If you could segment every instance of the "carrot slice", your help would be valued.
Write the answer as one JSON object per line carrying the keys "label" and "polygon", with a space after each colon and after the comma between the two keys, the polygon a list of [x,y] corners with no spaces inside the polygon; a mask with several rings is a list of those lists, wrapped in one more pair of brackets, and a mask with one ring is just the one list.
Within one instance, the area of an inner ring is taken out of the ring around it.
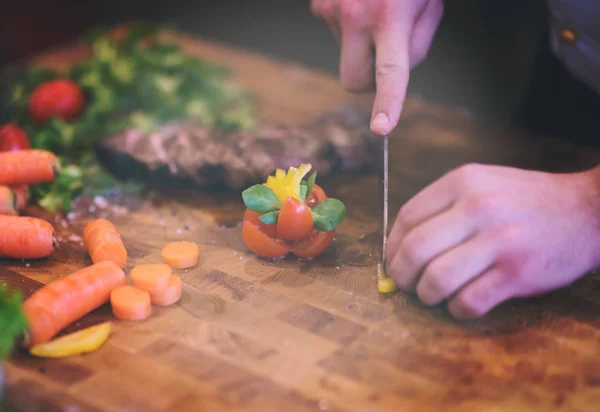
{"label": "carrot slice", "polygon": [[51,224],[44,220],[36,218],[12,216],[0,216],[0,257],[27,259],[34,259],[48,257],[53,253],[55,245],[54,230]]}
{"label": "carrot slice", "polygon": [[50,152],[41,150],[32,149],[6,152],[0,152],[0,185],[9,185],[34,184],[53,181],[60,169],[60,163],[56,155]]}
{"label": "carrot slice", "polygon": [[21,210],[25,208],[29,202],[30,196],[29,185],[18,185],[10,187],[16,197],[17,201],[17,210]]}
{"label": "carrot slice", "polygon": [[171,267],[165,264],[146,264],[137,266],[130,273],[133,286],[150,292],[163,290],[168,287],[170,276],[171,278],[172,272]]}
{"label": "carrot slice", "polygon": [[158,305],[163,306],[168,306],[173,304],[180,300],[182,295],[182,286],[181,277],[173,275],[169,277],[169,278],[167,287],[161,290],[153,291],[150,292],[151,302]]}
{"label": "carrot slice", "polygon": [[17,199],[15,194],[9,187],[5,186],[0,186],[0,215],[17,215]]}
{"label": "carrot slice", "polygon": [[163,261],[173,268],[178,269],[188,268],[193,266],[197,263],[199,256],[199,248],[195,243],[182,241],[180,242],[174,242],[166,245],[162,250]]}
{"label": "carrot slice", "polygon": [[139,321],[147,319],[151,313],[151,301],[149,292],[129,285],[124,285],[113,290],[110,297],[113,313],[117,319],[132,321]]}
{"label": "carrot slice", "polygon": [[29,325],[29,330],[24,345],[30,347],[46,342],[52,338],[60,331],[67,326],[108,301],[112,291],[116,288],[126,283],[125,273],[113,263],[106,261],[84,268],[69,275],[55,280],[40,289],[27,299],[23,305],[23,309]]}
{"label": "carrot slice", "polygon": [[88,224],[84,231],[84,241],[88,252],[93,262],[96,263],[103,261],[111,261],[121,268],[125,267],[127,260],[127,252],[115,225],[109,221],[104,219],[97,219]]}

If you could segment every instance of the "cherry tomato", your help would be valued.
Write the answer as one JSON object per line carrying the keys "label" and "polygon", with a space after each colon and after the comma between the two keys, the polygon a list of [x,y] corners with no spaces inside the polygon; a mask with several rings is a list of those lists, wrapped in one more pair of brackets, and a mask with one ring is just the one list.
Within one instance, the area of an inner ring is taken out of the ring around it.
{"label": "cherry tomato", "polygon": [[10,123],[0,127],[0,152],[11,151],[16,151],[30,148],[29,140],[25,132],[21,128],[14,124]]}
{"label": "cherry tomato", "polygon": [[53,117],[57,117],[65,121],[73,119],[82,111],[84,104],[84,96],[82,90],[78,84],[72,81],[65,79],[59,79],[40,84],[33,92],[29,102],[29,109],[30,113],[35,120],[39,122],[43,122],[48,120]]}
{"label": "cherry tomato", "polygon": [[248,221],[256,226],[268,236],[273,238],[277,238],[277,225],[275,224],[268,225],[260,221],[259,218],[262,215],[249,209],[246,209],[243,220],[244,222]]}
{"label": "cherry tomato", "polygon": [[302,202],[292,197],[288,197],[282,206],[277,221],[277,236],[281,239],[289,241],[298,241],[309,235],[314,230],[314,222],[309,208]]}
{"label": "cherry tomato", "polygon": [[298,243],[292,247],[291,252],[298,257],[307,258],[313,258],[324,253],[332,242],[335,236],[335,230],[329,232],[325,232],[314,230],[312,235],[306,239]]}
{"label": "cherry tomato", "polygon": [[321,187],[316,184],[314,184],[310,194],[308,195],[306,199],[306,203],[308,207],[313,208],[318,204],[322,202],[328,198],[324,191]]}
{"label": "cherry tomato", "polygon": [[282,242],[275,239],[269,236],[264,232],[255,224],[249,221],[244,221],[242,228],[242,237],[247,247],[253,252],[261,257],[275,259],[283,257],[289,253],[289,247]]}

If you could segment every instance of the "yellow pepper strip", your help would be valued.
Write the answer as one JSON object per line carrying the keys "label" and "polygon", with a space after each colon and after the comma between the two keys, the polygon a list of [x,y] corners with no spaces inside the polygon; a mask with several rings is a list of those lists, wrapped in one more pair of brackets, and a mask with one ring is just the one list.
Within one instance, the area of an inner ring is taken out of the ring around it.
{"label": "yellow pepper strip", "polygon": [[35,346],[30,349],[30,354],[37,357],[50,358],[60,358],[94,351],[104,344],[110,335],[111,327],[111,322],[106,322],[58,338],[54,340]]}
{"label": "yellow pepper strip", "polygon": [[283,170],[279,169],[276,172],[275,176],[269,176],[265,185],[271,189],[275,194],[280,202],[283,204],[288,197],[292,197],[300,201],[300,184],[302,180],[308,173],[312,167],[310,164],[301,164],[298,168],[290,167],[287,173]]}

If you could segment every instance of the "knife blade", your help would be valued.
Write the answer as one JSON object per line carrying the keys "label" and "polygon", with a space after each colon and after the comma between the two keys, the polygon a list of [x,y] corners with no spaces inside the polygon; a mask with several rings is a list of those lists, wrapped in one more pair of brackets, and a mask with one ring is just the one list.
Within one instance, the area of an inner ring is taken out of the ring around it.
{"label": "knife blade", "polygon": [[388,136],[386,135],[382,138],[381,153],[381,177],[380,181],[381,183],[380,190],[382,213],[382,236],[380,246],[380,263],[378,266],[378,277],[381,278],[387,277],[387,264],[386,253],[387,243],[388,221],[388,191],[389,167],[388,144]]}

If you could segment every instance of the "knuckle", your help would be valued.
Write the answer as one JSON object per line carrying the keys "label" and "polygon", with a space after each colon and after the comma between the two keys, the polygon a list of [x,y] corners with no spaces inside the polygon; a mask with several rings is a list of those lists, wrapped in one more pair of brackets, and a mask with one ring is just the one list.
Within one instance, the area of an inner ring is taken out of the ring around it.
{"label": "knuckle", "polygon": [[465,211],[468,216],[489,216],[493,215],[497,204],[497,200],[491,195],[479,192],[475,192],[467,197],[465,201]]}
{"label": "knuckle", "polygon": [[376,77],[402,76],[408,76],[409,72],[409,68],[404,65],[400,64],[397,59],[389,58],[377,63],[376,68]]}
{"label": "knuckle", "polygon": [[451,312],[457,317],[467,318],[478,317],[485,315],[485,308],[478,299],[476,299],[472,294],[465,292],[460,293],[453,299]]}
{"label": "knuckle", "polygon": [[426,260],[426,239],[418,233],[413,232],[408,234],[404,240],[401,245],[401,250],[406,259],[406,262],[413,268],[421,266]]}
{"label": "knuckle", "polygon": [[347,70],[343,69],[340,72],[340,79],[341,83],[345,90],[353,93],[357,93],[369,91],[372,89],[372,80],[367,75],[361,76],[352,73]]}
{"label": "knuckle", "polygon": [[428,305],[433,305],[439,303],[444,296],[446,296],[448,289],[448,283],[445,276],[443,274],[439,274],[430,269],[427,269],[417,287],[417,294],[422,302]]}
{"label": "knuckle", "polygon": [[341,4],[340,9],[340,16],[341,20],[344,24],[355,25],[360,24],[363,20],[365,15],[363,8],[363,3],[360,1],[351,0],[347,0]]}

